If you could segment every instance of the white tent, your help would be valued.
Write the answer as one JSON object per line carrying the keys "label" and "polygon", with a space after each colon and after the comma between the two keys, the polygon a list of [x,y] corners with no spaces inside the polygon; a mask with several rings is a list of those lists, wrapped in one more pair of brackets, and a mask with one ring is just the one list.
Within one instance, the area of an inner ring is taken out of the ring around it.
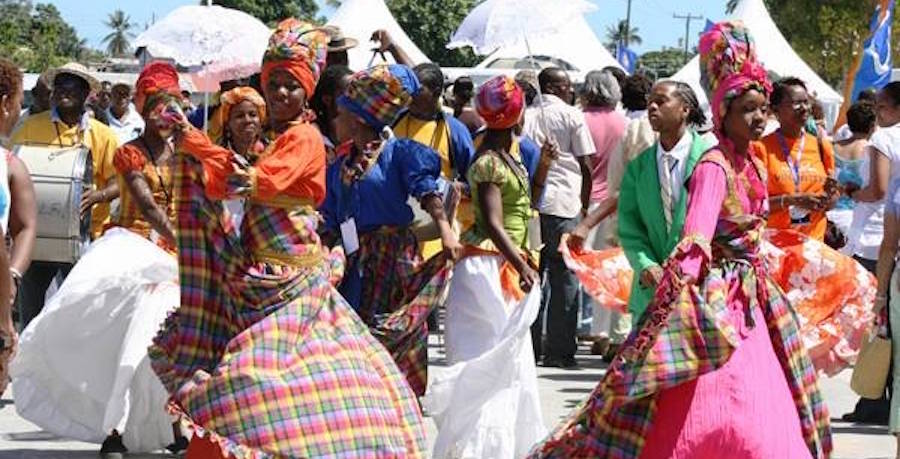
{"label": "white tent", "polygon": [[[359,70],[367,68],[370,63],[375,64],[383,62],[379,55],[372,62],[373,54],[372,49],[374,45],[369,39],[376,30],[383,29],[389,33],[398,47],[404,50],[415,64],[431,61],[415,44],[407,35],[396,21],[383,0],[344,0],[329,20],[328,25],[339,26],[345,37],[357,39],[360,45],[348,51],[350,69]],[[388,60],[393,63],[390,53],[384,53]]]}
{"label": "white tent", "polygon": [[[588,24],[584,17],[580,17],[563,31],[557,34],[534,37],[529,37],[529,44],[533,54],[554,57],[565,61],[575,67],[577,71],[586,72],[601,69],[608,66],[622,67],[603,45]],[[526,57],[528,53],[525,43],[519,43],[518,45],[502,48],[494,52],[475,68],[496,68],[498,61],[514,61]]]}
{"label": "white tent", "polygon": [[[743,21],[753,36],[757,47],[757,54],[767,70],[774,72],[782,77],[792,76],[802,79],[825,107],[829,125],[836,117],[843,97],[817,75],[794,51],[778,29],[768,12],[762,0],[741,0],[730,19]],[[686,82],[691,85],[700,99],[701,104],[709,106],[700,84],[699,55],[669,79]]]}

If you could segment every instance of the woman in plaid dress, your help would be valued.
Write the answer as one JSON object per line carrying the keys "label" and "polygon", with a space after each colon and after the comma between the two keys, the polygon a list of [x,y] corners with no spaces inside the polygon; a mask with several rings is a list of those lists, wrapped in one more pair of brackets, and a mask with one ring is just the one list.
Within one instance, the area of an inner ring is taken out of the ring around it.
{"label": "woman in plaid dress", "polygon": [[765,126],[767,98],[770,88],[764,68],[757,62],[751,37],[741,23],[720,23],[704,34],[700,42],[702,78],[708,88],[719,145],[705,153],[690,179],[688,209],[682,241],[666,264],[653,300],[612,362],[606,375],[586,403],[533,450],[532,457],[681,458],[826,458],[832,449],[828,417],[813,367],[799,336],[799,325],[785,295],[769,273],[761,249],[767,209],[765,170],[752,156]]}
{"label": "woman in plaid dress", "polygon": [[[345,92],[338,100],[337,134],[339,142],[351,141],[349,151],[340,154],[327,172],[327,196],[322,207],[326,235],[332,243],[344,246],[348,259],[347,268],[339,290],[393,356],[417,395],[424,394],[427,381],[427,316],[446,296],[450,272],[447,258],[457,258],[461,247],[445,213],[440,175],[441,167],[440,157],[434,150],[413,140],[396,138],[389,127],[405,112],[419,85],[416,75],[406,65],[376,66],[353,76]],[[423,262],[415,236],[412,231],[413,211],[407,203],[411,197],[416,198],[431,216],[439,229],[445,254]]]}
{"label": "woman in plaid dress", "polygon": [[[179,146],[187,155],[177,178],[178,248],[182,306],[167,321],[150,350],[153,368],[171,395],[171,409],[182,414],[194,434],[187,457],[280,458],[391,458],[424,456],[425,434],[418,402],[394,362],[331,284],[341,275],[342,252],[324,249],[316,232],[319,218],[316,208],[325,197],[325,151],[321,136],[304,111],[307,95],[312,95],[325,58],[327,34],[310,24],[289,18],[280,24],[272,36],[264,59],[262,79],[272,129],[279,135],[257,158],[236,162],[233,151],[213,144],[205,135],[183,123]],[[237,197],[246,199],[239,237],[221,200]]]}

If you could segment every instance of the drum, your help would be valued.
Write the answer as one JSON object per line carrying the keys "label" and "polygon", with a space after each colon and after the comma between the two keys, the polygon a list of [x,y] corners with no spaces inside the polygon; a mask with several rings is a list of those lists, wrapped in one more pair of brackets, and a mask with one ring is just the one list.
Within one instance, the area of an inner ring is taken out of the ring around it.
{"label": "drum", "polygon": [[73,263],[77,261],[90,243],[90,215],[80,219],[80,205],[82,194],[91,187],[93,182],[92,159],[90,150],[82,145],[61,148],[56,146],[38,145],[20,145],[15,148],[14,154],[24,162],[30,173],[34,185],[37,208],[37,237],[33,253],[33,260],[46,262]]}

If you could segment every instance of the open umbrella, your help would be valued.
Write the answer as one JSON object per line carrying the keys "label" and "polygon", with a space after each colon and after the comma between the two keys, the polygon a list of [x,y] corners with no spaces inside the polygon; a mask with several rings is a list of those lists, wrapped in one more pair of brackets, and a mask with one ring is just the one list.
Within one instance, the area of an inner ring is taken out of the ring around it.
{"label": "open umbrella", "polygon": [[153,57],[171,59],[178,64],[193,69],[195,86],[207,93],[217,90],[220,82],[248,77],[259,71],[271,31],[266,25],[254,17],[241,11],[217,6],[190,5],[177,8],[138,36],[134,47],[145,48]]}
{"label": "open umbrella", "polygon": [[[529,45],[528,37],[559,33],[574,19],[589,12],[596,10],[596,5],[586,0],[486,0],[475,7],[466,17],[451,38],[446,47],[450,49],[470,46],[477,54],[487,55],[502,47],[515,45],[524,42],[534,68],[539,69]],[[545,118],[541,107],[541,118]]]}
{"label": "open umbrella", "polygon": [[483,55],[490,54],[500,47],[516,45],[524,41],[527,45],[529,36],[545,35],[560,33],[573,19],[597,9],[593,3],[585,0],[486,0],[474,8],[465,18],[446,46],[451,49],[470,46],[478,54]]}

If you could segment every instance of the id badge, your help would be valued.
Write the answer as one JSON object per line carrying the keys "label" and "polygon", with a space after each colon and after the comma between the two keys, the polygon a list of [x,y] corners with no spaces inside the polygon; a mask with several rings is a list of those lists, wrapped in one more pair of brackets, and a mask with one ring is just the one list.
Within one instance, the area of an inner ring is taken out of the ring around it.
{"label": "id badge", "polygon": [[359,243],[356,224],[354,218],[350,218],[340,225],[341,236],[345,254],[349,256],[354,253],[359,249]]}

